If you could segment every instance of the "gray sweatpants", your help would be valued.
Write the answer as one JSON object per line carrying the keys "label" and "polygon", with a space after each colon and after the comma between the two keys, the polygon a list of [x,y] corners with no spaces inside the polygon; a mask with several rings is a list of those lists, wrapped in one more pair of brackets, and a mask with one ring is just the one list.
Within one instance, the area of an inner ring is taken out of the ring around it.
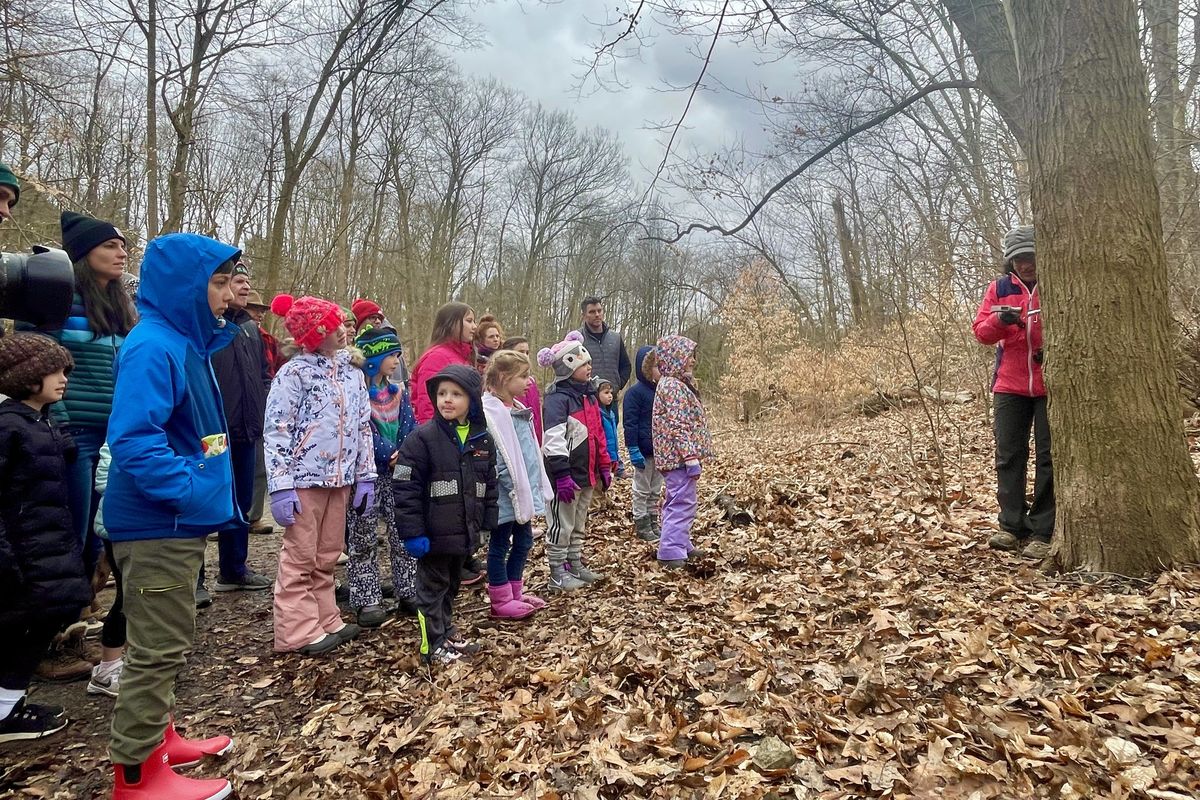
{"label": "gray sweatpants", "polygon": [[580,490],[572,503],[563,503],[556,498],[551,503],[546,515],[548,525],[546,535],[546,550],[550,567],[562,566],[567,561],[577,565],[581,556],[589,509],[594,491],[592,487],[587,487]]}
{"label": "gray sweatpants", "polygon": [[635,520],[650,516],[658,517],[664,484],[664,476],[658,469],[653,458],[647,456],[644,469],[634,469],[632,489],[632,509]]}

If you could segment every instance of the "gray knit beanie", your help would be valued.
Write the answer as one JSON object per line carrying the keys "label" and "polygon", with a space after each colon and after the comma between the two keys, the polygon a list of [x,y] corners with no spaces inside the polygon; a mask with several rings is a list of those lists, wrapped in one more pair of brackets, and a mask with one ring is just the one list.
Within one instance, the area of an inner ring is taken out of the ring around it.
{"label": "gray knit beanie", "polygon": [[1004,258],[1005,263],[1009,264],[1016,257],[1022,255],[1034,255],[1035,251],[1034,242],[1034,227],[1030,225],[1022,225],[1010,229],[1003,238]]}

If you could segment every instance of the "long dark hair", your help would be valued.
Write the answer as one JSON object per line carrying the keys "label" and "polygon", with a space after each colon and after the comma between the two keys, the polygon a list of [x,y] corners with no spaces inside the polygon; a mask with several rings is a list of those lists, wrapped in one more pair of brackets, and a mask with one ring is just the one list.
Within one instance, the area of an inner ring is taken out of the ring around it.
{"label": "long dark hair", "polygon": [[80,294],[88,323],[96,338],[113,335],[127,336],[137,320],[136,310],[121,280],[111,280],[105,287],[101,286],[85,256],[73,263],[76,289]]}
{"label": "long dark hair", "polygon": [[461,341],[463,328],[463,320],[468,313],[473,313],[473,309],[469,305],[459,302],[447,302],[436,311],[430,345],[436,345],[448,342],[456,342]]}

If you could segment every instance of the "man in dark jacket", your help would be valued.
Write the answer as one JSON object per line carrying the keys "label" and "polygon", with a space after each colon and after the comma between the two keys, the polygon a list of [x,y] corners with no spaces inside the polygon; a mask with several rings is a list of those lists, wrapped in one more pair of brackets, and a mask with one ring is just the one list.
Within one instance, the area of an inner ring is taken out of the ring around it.
{"label": "man in dark jacket", "polygon": [[445,664],[479,651],[479,646],[465,639],[455,629],[451,616],[453,603],[460,587],[461,571],[467,557],[479,547],[484,535],[498,525],[498,496],[495,449],[482,408],[480,375],[465,365],[449,365],[427,382],[426,389],[437,414],[419,427],[401,444],[393,476],[396,526],[409,554],[418,559],[416,577],[416,602],[421,633],[420,655],[429,663]]}
{"label": "man in dark jacket", "polygon": [[11,397],[0,404],[0,517],[0,641],[5,649],[0,657],[0,742],[40,738],[65,728],[67,721],[63,708],[26,702],[26,690],[35,670],[60,628],[78,617],[79,609],[91,602],[92,592],[84,574],[79,539],[74,533],[66,500],[66,470],[76,453],[73,441],[47,416],[48,405],[61,400],[73,362],[71,355],[50,338],[28,332],[0,338],[0,391]]}
{"label": "man in dark jacket", "polygon": [[[260,328],[245,309],[251,293],[250,272],[242,261],[235,266],[231,284],[235,297],[224,315],[227,324],[234,326],[238,334],[231,345],[213,355],[212,364],[221,393],[229,433],[236,501],[240,515],[232,524],[219,532],[219,576],[214,588],[219,592],[234,591],[261,591],[272,587],[271,580],[247,568],[249,519],[253,497],[258,445],[262,441],[266,401],[271,381]],[[204,607],[212,602],[204,586],[205,573],[202,565],[197,584],[197,607]]]}
{"label": "man in dark jacket", "polygon": [[[592,358],[593,374],[605,377],[613,384],[613,398],[610,409],[618,415],[621,408],[620,393],[629,382],[634,370],[621,334],[609,328],[605,321],[605,311],[602,299],[591,295],[580,302],[583,321],[579,331],[584,338],[584,345]],[[625,478],[624,465],[617,461],[616,477]]]}

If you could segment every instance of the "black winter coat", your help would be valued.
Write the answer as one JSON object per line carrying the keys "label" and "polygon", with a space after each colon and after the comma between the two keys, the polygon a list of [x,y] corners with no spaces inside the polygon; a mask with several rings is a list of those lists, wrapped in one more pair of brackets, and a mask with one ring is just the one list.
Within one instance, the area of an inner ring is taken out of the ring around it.
{"label": "black winter coat", "polygon": [[33,622],[74,620],[92,598],[91,585],[84,573],[80,542],[75,534],[67,501],[67,465],[75,460],[76,448],[69,435],[24,403],[9,399],[0,404],[0,529],[0,626],[17,626]]}
{"label": "black winter coat", "polygon": [[418,427],[401,445],[393,477],[396,525],[400,536],[405,539],[427,536],[430,541],[430,552],[451,555],[469,555],[481,545],[481,532],[494,530],[498,523],[498,498],[495,445],[487,429],[480,397],[478,372],[462,365],[450,365],[427,383],[428,390],[436,408],[436,387],[441,377],[451,379],[467,390],[472,399],[469,415],[470,428],[465,444],[460,445],[454,426],[439,415]]}
{"label": "black winter coat", "polygon": [[245,311],[230,310],[225,313],[226,324],[239,326],[239,334],[232,344],[214,354],[211,359],[214,373],[221,393],[230,439],[241,442],[255,442],[263,436],[266,401],[271,382],[265,348],[258,326]]}

